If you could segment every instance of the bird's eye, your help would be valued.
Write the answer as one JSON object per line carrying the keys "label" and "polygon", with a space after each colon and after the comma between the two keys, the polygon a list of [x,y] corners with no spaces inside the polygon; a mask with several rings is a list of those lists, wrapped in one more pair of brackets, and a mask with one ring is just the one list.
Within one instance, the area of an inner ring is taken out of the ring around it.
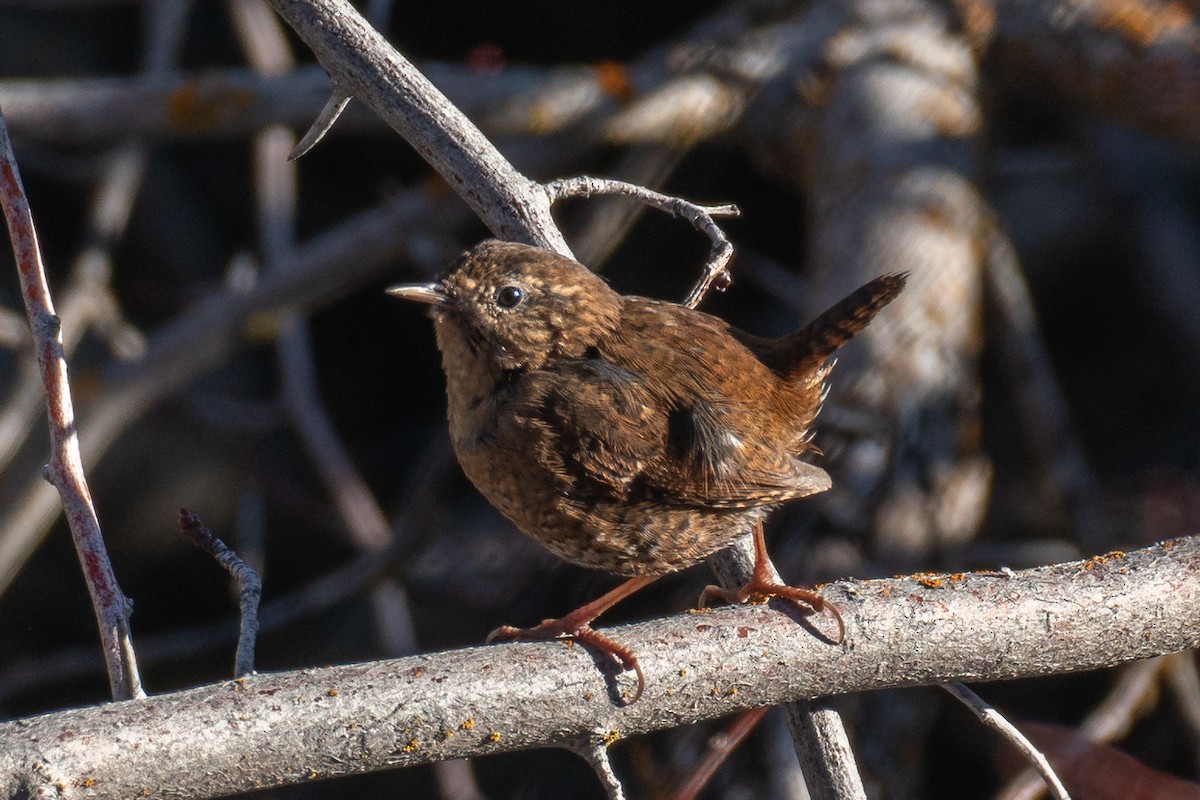
{"label": "bird's eye", "polygon": [[521,303],[524,298],[524,293],[519,287],[510,285],[499,289],[496,295],[496,301],[498,306],[505,309],[512,309]]}

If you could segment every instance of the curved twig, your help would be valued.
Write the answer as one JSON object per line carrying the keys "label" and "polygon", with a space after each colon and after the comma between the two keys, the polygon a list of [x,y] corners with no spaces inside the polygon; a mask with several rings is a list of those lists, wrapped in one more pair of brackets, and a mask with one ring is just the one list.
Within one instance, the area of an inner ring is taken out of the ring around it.
{"label": "curved twig", "polygon": [[1070,800],[1070,796],[1045,756],[1011,723],[998,711],[960,681],[949,681],[941,687],[969,708],[984,725],[998,732],[1024,755],[1038,772],[1056,800]]}
{"label": "curved twig", "polygon": [[210,554],[234,578],[238,588],[240,613],[240,627],[235,659],[234,678],[241,678],[254,673],[255,647],[259,628],[258,609],[262,594],[262,584],[258,573],[209,529],[203,525],[199,517],[185,509],[179,509],[179,531],[196,545]]}
{"label": "curved twig", "polygon": [[568,198],[585,198],[597,195],[618,195],[627,196],[686,220],[712,240],[712,247],[701,278],[689,293],[683,304],[693,309],[700,303],[711,286],[723,291],[732,282],[727,266],[733,254],[733,246],[713,217],[736,217],[741,213],[735,204],[702,205],[654,191],[644,187],[622,181],[588,176],[578,176],[549,182],[543,185],[551,203]]}

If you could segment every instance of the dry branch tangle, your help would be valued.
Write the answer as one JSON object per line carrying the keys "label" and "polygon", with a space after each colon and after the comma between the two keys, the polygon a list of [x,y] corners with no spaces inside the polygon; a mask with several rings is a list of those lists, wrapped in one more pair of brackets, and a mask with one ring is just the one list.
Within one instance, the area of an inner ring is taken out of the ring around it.
{"label": "dry branch tangle", "polygon": [[613,634],[639,651],[648,678],[647,692],[639,702],[625,708],[613,703],[604,677],[583,650],[550,643],[481,647],[388,661],[267,675],[146,699],[50,714],[0,725],[0,796],[34,796],[68,786],[73,797],[204,797],[264,786],[568,742],[591,736],[610,740],[767,704],[891,686],[939,683],[950,678],[992,680],[1097,668],[1200,646],[1200,538],[1188,538],[1139,550],[1015,573],[978,573],[839,582],[823,590],[842,607],[848,625],[847,644],[839,649],[823,643],[775,607],[741,607],[686,614],[617,629]]}

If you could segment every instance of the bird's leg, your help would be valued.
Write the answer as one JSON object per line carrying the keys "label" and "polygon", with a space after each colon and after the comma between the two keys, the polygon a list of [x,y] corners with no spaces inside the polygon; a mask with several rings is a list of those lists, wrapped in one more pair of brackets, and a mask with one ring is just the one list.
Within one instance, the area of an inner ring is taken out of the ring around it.
{"label": "bird's leg", "polygon": [[633,577],[591,602],[560,618],[542,620],[541,624],[528,628],[518,628],[511,626],[502,626],[492,631],[485,640],[489,643],[510,640],[545,640],[561,638],[568,638],[612,656],[624,670],[631,670],[637,674],[638,687],[631,703],[640,698],[645,686],[644,675],[637,658],[631,649],[592,629],[590,623],[616,603],[657,579],[658,575]]}
{"label": "bird's leg", "polygon": [[818,613],[827,611],[837,623],[839,630],[835,643],[841,643],[845,636],[845,626],[839,610],[814,590],[782,584],[774,578],[766,551],[762,521],[755,523],[753,532],[754,552],[754,562],[752,576],[748,582],[739,589],[729,590],[713,585],[706,586],[699,600],[700,607],[704,607],[708,601],[715,597],[730,603],[744,603],[750,600],[763,600],[769,597],[778,597],[802,604]]}

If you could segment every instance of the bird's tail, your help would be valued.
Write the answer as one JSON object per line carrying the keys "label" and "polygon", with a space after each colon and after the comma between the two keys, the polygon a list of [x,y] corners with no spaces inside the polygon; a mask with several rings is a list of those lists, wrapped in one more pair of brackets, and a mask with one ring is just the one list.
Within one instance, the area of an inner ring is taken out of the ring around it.
{"label": "bird's tail", "polygon": [[876,278],[858,289],[827,310],[802,329],[774,342],[762,359],[779,374],[791,380],[810,376],[818,369],[843,345],[867,326],[880,310],[898,296],[905,285],[909,273],[893,273]]}

